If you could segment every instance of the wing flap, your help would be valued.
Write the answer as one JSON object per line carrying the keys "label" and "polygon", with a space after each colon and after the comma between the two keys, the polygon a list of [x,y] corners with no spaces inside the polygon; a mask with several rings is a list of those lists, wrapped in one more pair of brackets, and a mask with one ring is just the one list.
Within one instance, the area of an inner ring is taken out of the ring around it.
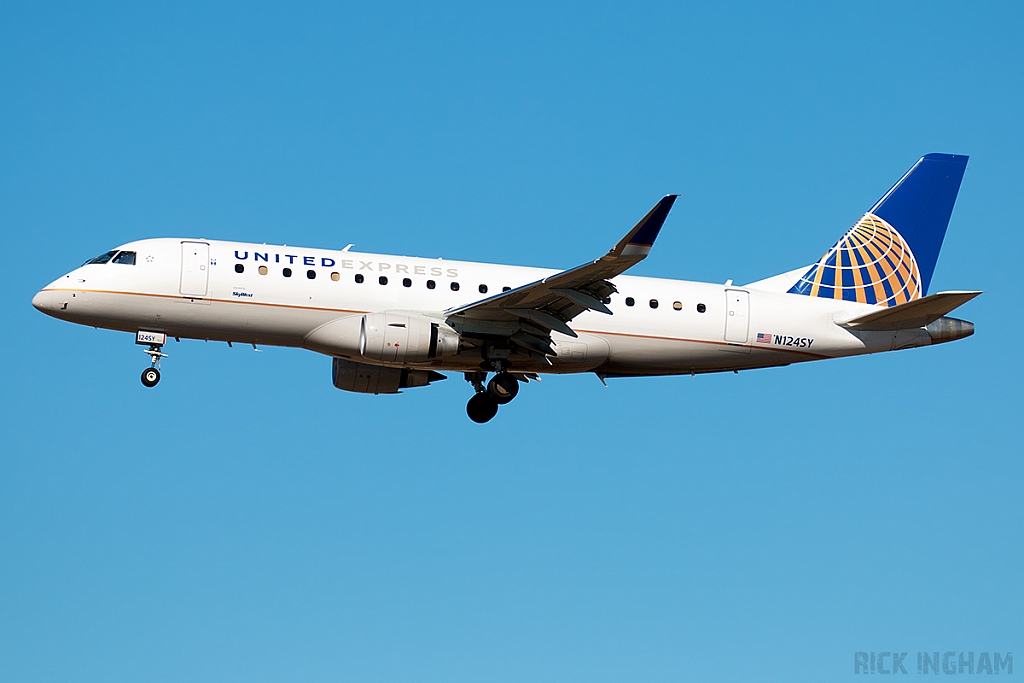
{"label": "wing flap", "polygon": [[612,311],[601,301],[583,292],[571,289],[553,289],[552,291],[562,296],[587,309],[611,315]]}

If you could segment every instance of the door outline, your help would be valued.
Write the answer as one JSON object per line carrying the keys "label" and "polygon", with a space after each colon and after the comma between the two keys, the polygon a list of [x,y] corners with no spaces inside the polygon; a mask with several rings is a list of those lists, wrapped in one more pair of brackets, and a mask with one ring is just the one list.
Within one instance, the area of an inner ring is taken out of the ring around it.
{"label": "door outline", "polygon": [[746,345],[749,335],[749,291],[737,289],[726,289],[726,318],[724,336],[726,342],[733,345]]}
{"label": "door outline", "polygon": [[209,282],[210,247],[209,243],[193,241],[181,241],[181,267],[179,291],[183,296],[193,298],[202,298],[207,295]]}

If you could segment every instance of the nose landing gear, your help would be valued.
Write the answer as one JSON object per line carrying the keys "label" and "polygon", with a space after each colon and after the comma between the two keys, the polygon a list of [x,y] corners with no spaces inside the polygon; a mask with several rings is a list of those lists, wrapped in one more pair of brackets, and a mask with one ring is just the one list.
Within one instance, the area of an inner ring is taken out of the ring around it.
{"label": "nose landing gear", "polygon": [[146,369],[142,372],[141,379],[143,385],[149,388],[155,387],[160,379],[160,364],[161,358],[168,357],[167,355],[161,352],[162,345],[158,344],[151,344],[149,348],[143,352],[149,354],[151,361],[151,367]]}
{"label": "nose landing gear", "polygon": [[136,337],[136,344],[149,346],[144,352],[150,356],[151,366],[142,372],[141,379],[143,385],[149,388],[156,386],[160,379],[160,360],[168,355],[161,352],[162,347],[166,340],[166,333],[138,330]]}

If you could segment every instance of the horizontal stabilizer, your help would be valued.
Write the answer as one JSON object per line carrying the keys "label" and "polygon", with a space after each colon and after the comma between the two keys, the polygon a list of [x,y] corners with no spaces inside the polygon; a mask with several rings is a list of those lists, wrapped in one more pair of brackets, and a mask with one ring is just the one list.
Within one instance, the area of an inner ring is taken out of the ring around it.
{"label": "horizontal stabilizer", "polygon": [[924,327],[937,320],[981,294],[977,291],[953,291],[938,293],[842,322],[836,324],[849,329],[871,331],[886,331]]}

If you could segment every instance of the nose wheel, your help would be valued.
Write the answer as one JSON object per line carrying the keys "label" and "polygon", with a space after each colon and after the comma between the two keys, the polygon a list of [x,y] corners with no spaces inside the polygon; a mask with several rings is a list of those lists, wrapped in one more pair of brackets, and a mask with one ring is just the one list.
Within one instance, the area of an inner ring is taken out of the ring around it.
{"label": "nose wheel", "polygon": [[161,359],[169,356],[161,352],[162,345],[158,344],[151,344],[149,348],[143,352],[150,356],[151,366],[143,371],[141,377],[142,384],[148,388],[155,387],[160,380],[160,365]]}

